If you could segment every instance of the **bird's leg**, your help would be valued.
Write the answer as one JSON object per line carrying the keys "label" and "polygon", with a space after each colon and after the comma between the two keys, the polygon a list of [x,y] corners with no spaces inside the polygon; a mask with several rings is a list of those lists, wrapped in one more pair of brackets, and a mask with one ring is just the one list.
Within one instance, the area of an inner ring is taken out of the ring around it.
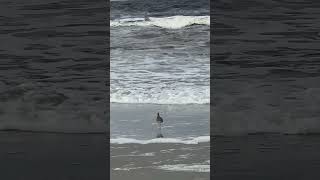
{"label": "bird's leg", "polygon": [[157,136],[158,138],[162,137],[161,128],[161,123],[160,122],[156,123],[158,124],[158,131],[159,131]]}

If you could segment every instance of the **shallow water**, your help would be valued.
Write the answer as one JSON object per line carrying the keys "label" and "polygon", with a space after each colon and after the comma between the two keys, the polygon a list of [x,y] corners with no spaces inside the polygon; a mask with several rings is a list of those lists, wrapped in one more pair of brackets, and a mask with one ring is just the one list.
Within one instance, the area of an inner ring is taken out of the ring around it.
{"label": "shallow water", "polygon": [[155,138],[158,132],[158,128],[155,120],[157,111],[164,120],[161,131],[165,138],[180,138],[182,139],[203,136],[209,136],[210,131],[209,122],[209,105],[168,105],[146,104],[125,104],[111,103],[110,110],[111,111],[110,122],[111,138],[130,138],[140,140],[149,140]]}

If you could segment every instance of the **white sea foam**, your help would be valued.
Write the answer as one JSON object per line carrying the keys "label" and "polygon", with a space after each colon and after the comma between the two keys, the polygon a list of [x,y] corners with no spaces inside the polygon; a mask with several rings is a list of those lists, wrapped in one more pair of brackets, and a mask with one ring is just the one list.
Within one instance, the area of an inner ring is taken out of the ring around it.
{"label": "white sea foam", "polygon": [[127,26],[140,26],[144,27],[153,26],[170,29],[178,29],[189,26],[194,25],[210,25],[210,16],[173,16],[169,17],[164,17],[158,18],[154,17],[150,17],[148,21],[143,18],[131,18],[119,19],[111,21],[110,22],[110,26],[112,27]]}
{"label": "white sea foam", "polygon": [[204,86],[200,87],[194,86],[195,87],[180,86],[182,87],[170,88],[159,88],[155,87],[146,91],[147,88],[135,89],[112,89],[112,93],[110,95],[110,101],[113,103],[134,103],[157,104],[210,104],[210,91],[209,86]]}
{"label": "white sea foam", "polygon": [[140,157],[138,156],[148,157],[155,156],[155,152],[148,152],[150,153],[136,154],[123,155],[111,156],[114,157]]}
{"label": "white sea foam", "polygon": [[197,144],[205,142],[210,142],[210,136],[198,136],[200,137],[188,138],[184,138],[186,139],[180,138],[159,138],[147,140],[140,140],[129,138],[114,138],[110,139],[111,144],[145,144],[164,143],[169,143],[188,144]]}
{"label": "white sea foam", "polygon": [[[131,167],[115,168],[112,170],[121,171],[127,171],[140,169],[147,168],[151,168],[163,170],[172,171],[176,171],[193,172],[210,172],[210,165],[206,164],[176,164],[174,165],[166,165],[156,166],[138,167]],[[154,162],[153,164],[155,164]]]}
{"label": "white sea foam", "polygon": [[132,168],[128,167],[123,167],[125,168],[115,168],[112,170],[119,171],[127,171],[139,169],[146,168],[144,167],[130,167]]}
{"label": "white sea foam", "polygon": [[176,164],[174,165],[164,165],[156,167],[156,169],[160,169],[170,171],[179,171],[196,172],[210,172],[210,165],[204,164]]}
{"label": "white sea foam", "polygon": [[[82,92],[73,93],[67,92],[61,87],[53,87],[53,85],[45,83],[40,83],[26,82],[0,91],[0,99],[2,100],[0,104],[0,130],[12,130],[19,131],[40,132],[49,133],[47,132],[60,133],[106,133],[107,129],[106,122],[106,116],[104,113],[105,109],[103,100],[95,101],[96,102],[89,100],[91,96],[87,96],[88,93]],[[83,98],[79,98],[80,95]]]}

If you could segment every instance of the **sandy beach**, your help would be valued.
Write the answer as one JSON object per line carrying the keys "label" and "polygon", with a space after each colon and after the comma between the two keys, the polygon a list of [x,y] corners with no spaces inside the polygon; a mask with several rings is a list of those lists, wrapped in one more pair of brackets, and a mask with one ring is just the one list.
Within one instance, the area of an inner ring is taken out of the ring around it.
{"label": "sandy beach", "polygon": [[147,180],[173,179],[178,180],[208,180],[210,175],[210,160],[209,162],[210,147],[210,143],[188,144],[180,144],[161,143],[157,144],[111,144],[111,180],[120,180],[131,179],[136,180],[140,179]]}

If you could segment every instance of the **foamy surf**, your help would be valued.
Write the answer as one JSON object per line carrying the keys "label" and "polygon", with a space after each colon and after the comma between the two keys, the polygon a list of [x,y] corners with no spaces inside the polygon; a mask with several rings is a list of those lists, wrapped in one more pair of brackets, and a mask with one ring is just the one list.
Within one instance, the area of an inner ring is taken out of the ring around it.
{"label": "foamy surf", "polygon": [[115,103],[125,103],[130,104],[134,103],[149,104],[210,104],[210,91],[209,86],[193,87],[182,86],[180,87],[172,87],[168,88],[168,87],[164,88],[158,87],[147,90],[143,88],[139,89],[123,89],[111,87],[110,102]]}
{"label": "foamy surf", "polygon": [[163,17],[159,18],[153,17],[148,18],[148,20],[145,20],[145,18],[131,18],[119,19],[110,21],[110,25],[111,27],[132,26],[140,26],[144,27],[153,26],[169,29],[178,29],[193,25],[205,25],[209,26],[210,24],[210,16],[172,16],[168,17]]}
{"label": "foamy surf", "polygon": [[27,82],[0,91],[0,97],[1,101],[0,106],[0,131],[23,131],[45,133],[106,133],[107,129],[106,123],[107,117],[105,113],[105,103],[103,99],[95,101],[91,99],[95,97],[102,97],[106,94],[102,92],[89,96],[87,92],[79,91],[74,94],[74,90],[69,92],[62,87],[55,87],[48,83],[39,83]]}
{"label": "foamy surf", "polygon": [[173,165],[165,165],[157,166],[139,167],[129,167],[119,168],[115,168],[112,170],[119,171],[129,171],[133,170],[149,168],[162,170],[169,171],[173,171],[190,172],[194,172],[209,173],[210,171],[210,165],[206,164],[175,164]]}
{"label": "foamy surf", "polygon": [[173,165],[164,165],[156,167],[158,169],[170,171],[176,171],[193,172],[210,172],[210,165],[206,164],[177,164]]}
{"label": "foamy surf", "polygon": [[197,144],[206,142],[210,142],[210,136],[198,136],[200,137],[188,138],[183,139],[181,138],[159,138],[147,140],[141,140],[130,138],[114,138],[110,139],[110,143],[113,144],[147,144],[164,143],[168,143],[187,144]]}

